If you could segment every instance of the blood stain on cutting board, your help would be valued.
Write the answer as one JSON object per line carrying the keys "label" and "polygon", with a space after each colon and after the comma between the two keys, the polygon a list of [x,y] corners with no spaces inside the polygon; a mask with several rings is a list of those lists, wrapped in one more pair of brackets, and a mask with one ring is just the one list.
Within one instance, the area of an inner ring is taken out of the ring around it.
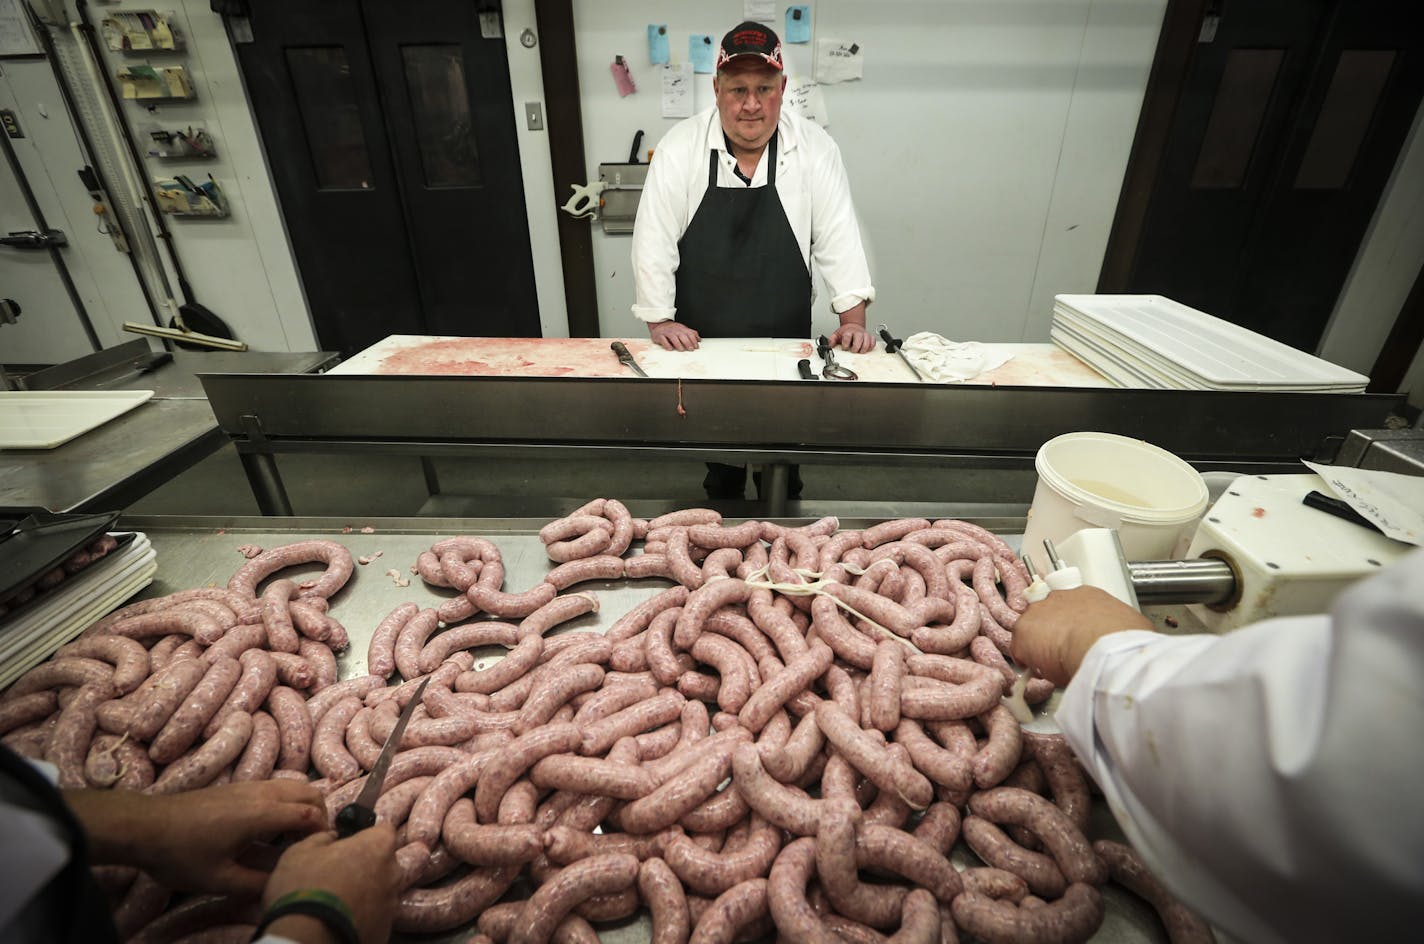
{"label": "blood stain on cutting board", "polygon": [[1096,371],[1073,356],[1059,349],[1035,351],[1020,353],[998,368],[980,375],[967,382],[971,384],[994,384],[1005,386],[1110,387],[1110,383]]}
{"label": "blood stain on cutting board", "polygon": [[376,372],[381,374],[552,377],[571,375],[586,377],[621,376],[624,371],[605,341],[597,339],[454,338],[433,340],[382,358]]}

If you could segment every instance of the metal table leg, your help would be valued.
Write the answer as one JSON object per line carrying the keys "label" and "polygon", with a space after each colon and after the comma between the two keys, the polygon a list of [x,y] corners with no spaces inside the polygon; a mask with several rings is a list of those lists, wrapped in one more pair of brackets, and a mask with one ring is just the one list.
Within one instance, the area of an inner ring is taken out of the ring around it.
{"label": "metal table leg", "polygon": [[420,461],[425,480],[428,495],[432,497],[441,494],[441,488],[437,470],[432,459],[428,456],[421,456]]}
{"label": "metal table leg", "polygon": [[787,462],[768,463],[763,467],[761,497],[766,507],[766,515],[771,518],[785,517],[787,509],[790,467]]}
{"label": "metal table leg", "polygon": [[280,475],[274,455],[265,453],[251,453],[239,452],[239,457],[261,513],[270,516],[293,516],[294,512]]}

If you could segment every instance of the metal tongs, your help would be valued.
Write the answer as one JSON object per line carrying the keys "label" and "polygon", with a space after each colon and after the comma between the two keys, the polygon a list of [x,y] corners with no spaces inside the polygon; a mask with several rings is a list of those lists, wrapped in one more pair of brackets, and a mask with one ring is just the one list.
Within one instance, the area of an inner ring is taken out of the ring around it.
{"label": "metal tongs", "polygon": [[823,360],[822,377],[826,379],[849,380],[857,380],[858,376],[854,371],[837,363],[834,357],[833,351],[826,336],[822,335],[817,338],[817,355]]}

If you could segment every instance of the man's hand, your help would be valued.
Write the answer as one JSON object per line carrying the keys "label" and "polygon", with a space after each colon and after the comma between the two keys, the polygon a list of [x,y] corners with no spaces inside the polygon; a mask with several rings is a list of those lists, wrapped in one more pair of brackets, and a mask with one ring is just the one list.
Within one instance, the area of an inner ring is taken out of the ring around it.
{"label": "man's hand", "polygon": [[839,348],[852,353],[866,353],[872,351],[876,346],[875,336],[862,324],[852,322],[841,325],[828,339],[832,348]]}
{"label": "man's hand", "polygon": [[1014,628],[1011,655],[1015,662],[1034,669],[1060,687],[1065,686],[1076,672],[1088,650],[1101,637],[1118,631],[1154,628],[1150,620],[1141,613],[1100,589],[1086,586],[1074,589],[1053,591],[1043,600],[1032,604],[1020,616]]}
{"label": "man's hand", "polygon": [[235,783],[165,796],[119,791],[82,790],[65,792],[65,798],[89,836],[95,862],[134,865],[149,871],[156,880],[174,889],[260,895],[268,879],[267,872],[239,860],[254,843],[287,834],[306,835],[326,827],[326,812],[321,793],[308,784],[285,780],[272,781]]}
{"label": "man's hand", "polygon": [[[395,858],[396,838],[394,829],[387,822],[380,822],[347,839],[337,840],[334,831],[311,836],[287,850],[272,873],[262,897],[264,908],[292,891],[318,889],[334,894],[350,909],[363,942],[384,942],[388,940],[397,906],[400,872]],[[313,919],[293,915],[274,922],[267,930],[301,941],[321,939],[307,936]]]}
{"label": "man's hand", "polygon": [[699,332],[674,320],[648,323],[650,338],[656,343],[667,350],[690,351],[698,349],[700,338]]}

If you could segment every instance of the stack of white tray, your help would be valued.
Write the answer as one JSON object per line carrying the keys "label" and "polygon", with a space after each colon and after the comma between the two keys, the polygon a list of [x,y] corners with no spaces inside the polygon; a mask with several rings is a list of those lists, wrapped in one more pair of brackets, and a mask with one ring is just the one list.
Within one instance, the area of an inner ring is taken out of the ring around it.
{"label": "stack of white tray", "polygon": [[1240,391],[1315,392],[1364,392],[1369,378],[1159,295],[1060,295],[1055,297],[1051,340],[1122,387]]}
{"label": "stack of white tray", "polygon": [[70,577],[13,613],[0,618],[0,689],[7,687],[20,676],[45,660],[58,648],[152,582],[156,569],[156,554],[145,534],[136,532],[132,541]]}

